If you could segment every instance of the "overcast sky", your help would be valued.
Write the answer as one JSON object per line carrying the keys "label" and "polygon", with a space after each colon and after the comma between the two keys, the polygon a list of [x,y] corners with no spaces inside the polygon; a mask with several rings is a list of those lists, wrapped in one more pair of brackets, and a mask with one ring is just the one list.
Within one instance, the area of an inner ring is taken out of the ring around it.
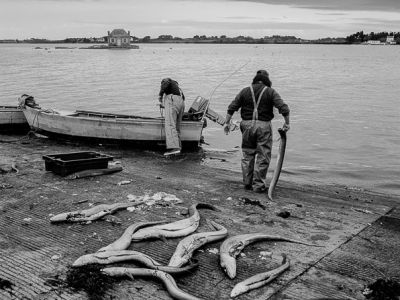
{"label": "overcast sky", "polygon": [[123,28],[131,31],[131,35],[141,37],[148,35],[155,37],[165,34],[182,37],[191,37],[195,35],[226,35],[232,37],[240,35],[259,37],[275,35],[293,35],[302,38],[343,37],[361,30],[365,32],[400,31],[400,0],[252,0],[246,1],[240,0],[0,0],[0,39],[15,39],[36,38],[63,39],[69,37],[98,37],[106,35],[108,30]]}

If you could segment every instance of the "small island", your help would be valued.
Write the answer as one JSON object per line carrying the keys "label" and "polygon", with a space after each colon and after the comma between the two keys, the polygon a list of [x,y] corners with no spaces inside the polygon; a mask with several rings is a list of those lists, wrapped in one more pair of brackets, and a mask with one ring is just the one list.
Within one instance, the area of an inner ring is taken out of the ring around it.
{"label": "small island", "polygon": [[102,44],[100,45],[94,45],[87,47],[82,47],[79,49],[136,49],[140,48],[136,45],[131,45],[131,40],[130,31],[127,32],[123,29],[115,29],[110,32],[109,30],[108,32],[107,41],[107,45]]}

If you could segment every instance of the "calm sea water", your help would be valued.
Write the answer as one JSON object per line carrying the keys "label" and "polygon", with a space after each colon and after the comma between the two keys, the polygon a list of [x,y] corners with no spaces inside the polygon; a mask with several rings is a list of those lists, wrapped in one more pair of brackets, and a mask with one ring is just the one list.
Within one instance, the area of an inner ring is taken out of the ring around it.
{"label": "calm sea water", "polygon": [[[159,116],[160,112],[156,106],[160,80],[164,77],[171,77],[178,80],[187,98],[186,107],[199,95],[211,98],[211,107],[224,115],[228,105],[241,88],[248,85],[257,69],[263,68],[269,70],[273,86],[291,107],[291,123],[282,179],[295,181],[301,183],[344,184],[353,187],[400,195],[400,110],[399,106],[400,84],[400,46],[256,45],[141,45],[139,50],[113,50],[55,49],[55,45],[2,45],[0,47],[0,105],[16,105],[18,96],[24,93],[33,95],[42,107],[69,110],[79,109]],[[240,146],[241,135],[237,131],[225,137],[221,127],[210,124],[204,133],[208,149],[204,163],[214,167],[240,170],[240,151],[235,147]],[[269,177],[274,169],[278,141],[275,133],[275,143]],[[278,114],[273,123],[275,130],[283,123],[282,117]],[[226,154],[215,149],[235,150]],[[62,46],[75,47],[70,44]]]}

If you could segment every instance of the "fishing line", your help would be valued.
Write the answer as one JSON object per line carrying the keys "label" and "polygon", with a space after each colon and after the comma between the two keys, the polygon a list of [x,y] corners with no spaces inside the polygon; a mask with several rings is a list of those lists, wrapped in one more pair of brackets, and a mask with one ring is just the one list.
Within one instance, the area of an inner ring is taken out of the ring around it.
{"label": "fishing line", "polygon": [[233,72],[220,83],[216,86],[210,95],[209,100],[211,103],[211,99],[216,90],[225,82],[230,78],[237,73],[243,68],[250,63],[251,59],[248,59],[248,61]]}
{"label": "fishing line", "polygon": [[209,99],[209,100],[205,108],[204,113],[202,118],[203,120],[209,107],[211,102],[212,97],[216,90],[225,82],[234,75],[251,62],[251,59],[248,59],[245,63],[233,72],[221,82],[217,85],[211,93]]}

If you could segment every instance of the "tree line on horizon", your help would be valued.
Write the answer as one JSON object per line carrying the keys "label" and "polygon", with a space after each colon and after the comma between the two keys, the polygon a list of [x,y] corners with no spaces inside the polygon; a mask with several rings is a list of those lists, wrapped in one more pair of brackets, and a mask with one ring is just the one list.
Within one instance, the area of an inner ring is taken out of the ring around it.
{"label": "tree line on horizon", "polygon": [[[283,36],[279,35],[267,36],[260,38],[254,38],[250,36],[245,36],[229,37],[225,35],[217,36],[196,35],[191,38],[187,38],[175,37],[171,35],[161,35],[153,39],[151,36],[145,36],[141,38],[135,36],[131,36],[131,42],[134,43],[220,43],[227,44],[231,43],[233,44],[237,43],[250,44],[291,44],[314,43],[342,44],[346,42],[344,38],[329,38],[315,39],[313,40],[298,38],[294,36]],[[50,40],[43,38],[33,38],[21,40],[0,40],[0,42],[21,43],[107,43],[107,35],[99,38],[87,37],[80,37],[68,38],[60,40]]]}
{"label": "tree line on horizon", "polygon": [[[260,38],[254,38],[250,36],[245,36],[229,37],[225,35],[217,36],[196,35],[191,38],[187,38],[175,37],[171,35],[161,35],[155,38],[147,35],[142,38],[131,36],[131,42],[136,43],[223,43],[230,44],[228,43],[261,44],[304,44],[308,43],[317,44],[347,44],[362,43],[371,40],[380,40],[381,42],[385,42],[388,35],[394,35],[395,41],[400,45],[400,32],[382,32],[376,33],[372,32],[368,34],[363,31],[359,31],[346,37],[331,38],[331,37],[315,39],[304,39],[293,36],[283,36],[279,35],[267,36]],[[60,40],[50,40],[43,38],[33,38],[21,40],[0,40],[0,42],[7,43],[7,42],[14,43],[107,43],[107,35],[99,38],[90,37],[76,38],[68,38]]]}
{"label": "tree line on horizon", "polygon": [[400,32],[382,32],[374,33],[376,32],[365,33],[362,31],[360,31],[346,37],[347,44],[348,43],[361,43],[366,42],[372,40],[378,41],[385,42],[388,35],[393,36],[394,36],[394,39],[398,45],[400,42]]}

